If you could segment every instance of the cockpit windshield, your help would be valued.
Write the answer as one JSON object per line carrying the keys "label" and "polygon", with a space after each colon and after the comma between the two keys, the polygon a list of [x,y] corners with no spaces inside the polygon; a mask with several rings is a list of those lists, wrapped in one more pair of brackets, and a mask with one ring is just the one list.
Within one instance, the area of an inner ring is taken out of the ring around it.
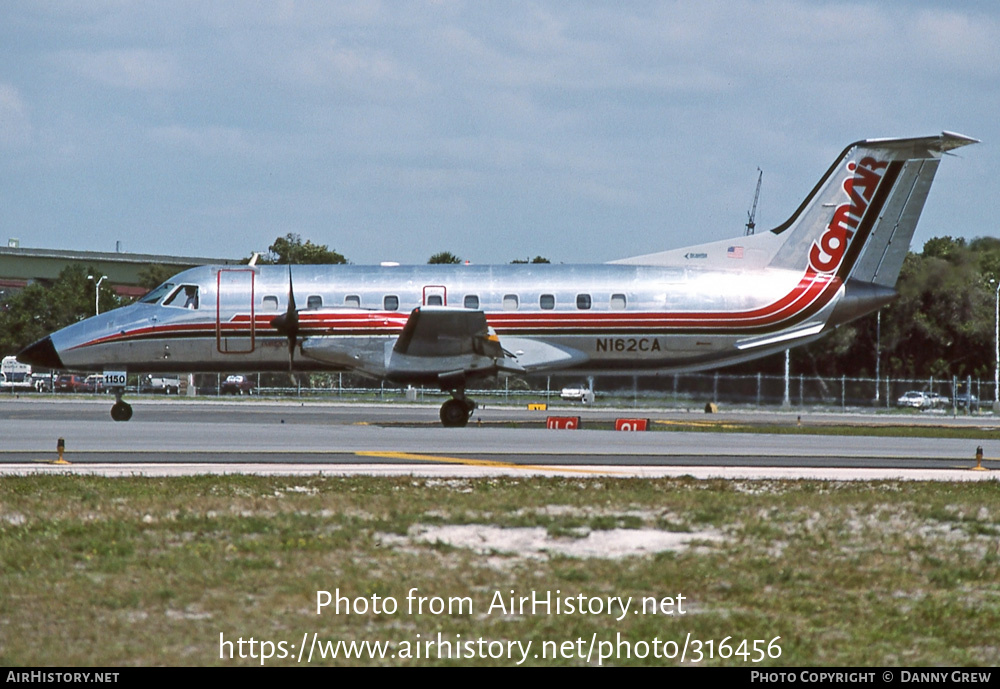
{"label": "cockpit windshield", "polygon": [[139,301],[142,303],[155,304],[173,289],[176,284],[168,282],[162,284],[150,292]]}

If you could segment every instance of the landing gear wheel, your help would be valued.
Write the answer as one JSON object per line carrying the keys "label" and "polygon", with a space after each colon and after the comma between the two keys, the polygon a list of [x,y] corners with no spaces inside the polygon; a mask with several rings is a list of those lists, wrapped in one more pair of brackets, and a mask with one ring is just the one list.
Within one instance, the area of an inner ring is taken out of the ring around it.
{"label": "landing gear wheel", "polygon": [[462,427],[466,426],[474,408],[474,404],[470,404],[467,400],[450,399],[442,405],[440,412],[440,417],[442,424],[446,427]]}
{"label": "landing gear wheel", "polygon": [[112,406],[111,413],[113,420],[118,422],[127,421],[131,419],[133,412],[131,405],[121,401],[118,401]]}

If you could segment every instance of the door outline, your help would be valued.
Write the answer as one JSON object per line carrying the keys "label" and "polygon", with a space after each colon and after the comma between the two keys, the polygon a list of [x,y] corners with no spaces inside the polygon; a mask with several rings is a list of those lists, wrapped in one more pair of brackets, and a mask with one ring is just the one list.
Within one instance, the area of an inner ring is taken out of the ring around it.
{"label": "door outline", "polygon": [[[217,350],[220,354],[228,355],[253,353],[255,347],[255,270],[248,269],[220,269],[217,273],[217,291],[216,328]],[[241,282],[245,276],[235,274],[249,274],[249,328],[248,349],[244,344],[245,335],[240,330],[242,320],[238,300],[234,296],[233,283],[238,289],[243,287],[245,283]],[[231,283],[226,285],[227,303],[227,308],[235,308],[235,316],[225,323],[227,333],[223,333],[224,327],[222,315],[223,273],[228,273],[227,278],[231,279]]]}

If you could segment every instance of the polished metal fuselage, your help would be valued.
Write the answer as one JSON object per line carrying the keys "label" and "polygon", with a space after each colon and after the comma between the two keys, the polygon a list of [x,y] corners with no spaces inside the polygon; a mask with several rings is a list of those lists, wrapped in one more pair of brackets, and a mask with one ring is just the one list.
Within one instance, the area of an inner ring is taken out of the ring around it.
{"label": "polished metal fuselage", "polygon": [[[182,273],[141,302],[67,327],[27,347],[18,357],[29,363],[78,370],[145,372],[239,372],[288,370],[292,357],[297,370],[353,370],[402,382],[434,381],[459,393],[468,379],[503,372],[571,371],[645,373],[699,370],[756,358],[811,341],[837,325],[874,311],[891,301],[899,273],[942,154],[976,141],[952,132],[929,137],[863,140],[847,146],[787,221],[766,233],[623,259],[604,265],[397,266],[203,266]],[[415,308],[408,336],[397,343]],[[438,308],[463,309],[467,312],[431,313]]]}
{"label": "polished metal fuselage", "polygon": [[[783,350],[789,343],[741,348],[741,344],[780,332],[807,333],[811,340],[825,324],[844,289],[835,278],[780,269],[746,270],[691,266],[571,265],[532,264],[491,266],[293,266],[291,276],[301,329],[297,339],[296,368],[300,370],[340,370],[356,368],[379,376],[377,361],[392,347],[413,308],[431,304],[483,311],[504,348],[521,361],[526,372],[565,368],[589,371],[643,372],[693,370],[758,356],[766,349]],[[289,270],[287,266],[230,267],[206,266],[184,272],[169,280],[174,286],[197,286],[198,308],[142,302],[103,314],[57,332],[51,336],[66,368],[74,370],[126,369],[130,372],[231,372],[288,369],[287,339],[270,324],[288,308]],[[572,354],[553,358],[552,350],[532,351],[535,342]],[[350,359],[323,352],[362,352]]]}

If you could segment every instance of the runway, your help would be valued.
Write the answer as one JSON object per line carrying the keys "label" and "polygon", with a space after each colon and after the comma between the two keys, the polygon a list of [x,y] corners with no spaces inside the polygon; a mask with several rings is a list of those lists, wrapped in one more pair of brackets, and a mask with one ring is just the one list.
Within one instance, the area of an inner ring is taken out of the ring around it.
{"label": "runway", "polygon": [[[444,429],[438,424],[436,406],[392,404],[379,405],[289,401],[133,400],[136,415],[128,423],[115,423],[108,416],[109,400],[42,396],[0,400],[0,475],[58,472],[156,476],[233,473],[278,474],[353,474],[463,476],[491,475],[670,476],[854,480],[887,479],[967,481],[995,478],[995,471],[972,471],[977,443],[984,446],[986,469],[1000,470],[1000,442],[946,438],[807,435],[705,432],[622,432],[586,429],[588,425],[624,417],[649,418],[662,429],[677,421],[704,422],[707,415],[681,411],[586,409],[575,407],[544,412],[507,407],[485,407],[466,429]],[[990,416],[951,418],[907,415],[874,419],[879,423],[956,425],[993,431],[999,424]],[[712,420],[795,425],[801,412],[742,412],[712,416]],[[805,423],[861,424],[874,422],[870,414],[809,414]],[[543,426],[546,415],[582,416],[582,430],[547,430]],[[58,438],[64,439],[66,464],[56,465]]]}

